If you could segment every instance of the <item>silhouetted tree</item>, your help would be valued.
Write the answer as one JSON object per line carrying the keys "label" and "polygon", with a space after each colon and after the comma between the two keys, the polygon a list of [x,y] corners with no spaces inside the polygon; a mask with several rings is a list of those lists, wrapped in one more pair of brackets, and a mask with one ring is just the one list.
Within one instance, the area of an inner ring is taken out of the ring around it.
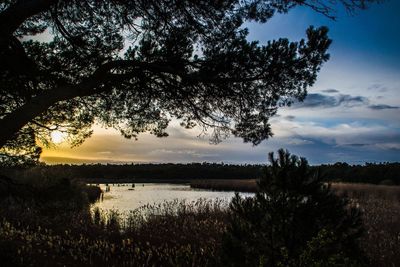
{"label": "silhouetted tree", "polygon": [[330,17],[334,16],[333,11],[335,3],[343,3],[349,12],[359,8],[364,8],[366,3],[375,0],[343,0],[331,1],[299,0],[243,0],[198,1],[154,0],[141,1],[127,0],[5,0],[0,3],[0,123],[0,145],[2,155],[24,155],[33,159],[37,158],[41,150],[35,146],[38,138],[46,145],[53,130],[63,131],[74,137],[71,141],[72,145],[78,144],[91,134],[91,125],[96,121],[103,125],[116,128],[127,138],[136,137],[138,133],[147,131],[160,137],[167,135],[165,130],[171,118],[178,118],[187,129],[197,124],[205,128],[213,128],[212,140],[217,141],[229,134],[241,137],[247,142],[257,144],[272,135],[268,119],[276,113],[277,107],[289,104],[295,99],[302,100],[306,94],[306,88],[313,84],[320,67],[328,58],[327,49],[330,43],[326,28],[308,28],[306,41],[290,42],[286,39],[275,40],[264,45],[246,40],[248,31],[242,24],[247,21],[267,22],[275,13],[284,13],[299,5],[307,6]]}
{"label": "silhouetted tree", "polygon": [[270,167],[266,168],[265,175],[259,182],[260,192],[251,198],[242,198],[237,194],[233,199],[230,205],[230,213],[228,226],[224,241],[223,259],[227,265],[236,266],[352,266],[362,263],[362,255],[359,250],[358,239],[362,232],[362,227],[360,214],[357,209],[348,207],[348,201],[335,195],[326,184],[322,183],[321,179],[317,172],[312,170],[305,159],[292,155],[287,151],[280,149],[276,159],[273,153],[269,154]]}

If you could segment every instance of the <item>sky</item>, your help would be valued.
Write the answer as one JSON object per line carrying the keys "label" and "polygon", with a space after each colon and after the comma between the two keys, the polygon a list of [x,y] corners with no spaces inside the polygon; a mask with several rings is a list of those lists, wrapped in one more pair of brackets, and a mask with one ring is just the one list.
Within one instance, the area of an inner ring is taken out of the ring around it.
{"label": "sky", "polygon": [[112,163],[219,162],[240,164],[249,163],[266,163],[268,152],[284,148],[297,155],[307,158],[311,164],[346,162],[353,164],[362,164],[366,162],[387,162],[400,161],[400,51],[399,47],[400,41],[400,1],[393,0],[371,6],[368,10],[358,12],[352,16],[339,10],[337,20],[333,21],[307,8],[298,8],[291,10],[288,14],[276,15],[266,24],[246,24],[250,32],[248,40],[259,40],[261,45],[271,39],[284,38],[295,41],[305,37],[305,31],[311,24],[317,27],[324,25],[330,27],[329,35],[333,42],[329,51],[331,58],[321,69],[316,83],[308,91],[308,95],[304,102],[280,109],[277,115],[270,119],[274,136],[257,146],[245,143],[241,139],[232,137],[216,145],[210,144],[207,136],[199,136],[199,129],[187,130],[179,127],[177,122],[173,121],[168,129],[169,137],[159,138],[146,134],[140,135],[138,141],[125,139],[115,130],[94,126],[94,134],[79,147],[71,148],[63,142],[50,148],[45,148],[40,159],[48,164],[61,163]]}

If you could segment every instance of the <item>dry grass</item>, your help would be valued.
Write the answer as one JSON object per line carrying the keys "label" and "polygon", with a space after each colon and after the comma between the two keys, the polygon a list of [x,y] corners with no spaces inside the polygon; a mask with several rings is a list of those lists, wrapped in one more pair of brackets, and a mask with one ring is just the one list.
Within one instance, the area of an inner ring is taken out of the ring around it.
{"label": "dry grass", "polygon": [[[175,202],[143,207],[140,212],[130,214],[127,219],[122,220],[123,216],[116,213],[105,216],[99,213],[98,218],[74,217],[75,224],[60,225],[66,231],[57,231],[58,226],[50,230],[43,227],[45,223],[41,221],[42,229],[35,225],[35,217],[44,219],[24,208],[27,217],[20,213],[14,216],[19,222],[0,220],[0,255],[9,255],[11,260],[17,258],[22,267],[28,261],[39,263],[48,262],[49,266],[57,262],[77,266],[95,265],[100,266],[110,266],[111,261],[121,266],[154,265],[176,266],[180,264],[184,266],[201,266],[212,265],[217,257],[225,227],[226,205],[222,203],[212,203],[207,202],[189,203]],[[363,212],[363,219],[366,231],[361,241],[361,245],[369,259],[371,266],[400,266],[400,196],[400,186],[334,183],[330,186],[340,195],[345,195],[351,199],[351,204],[359,207]],[[254,192],[256,188],[256,180],[209,180],[193,182],[192,187],[200,188]],[[25,216],[28,223],[23,223]],[[53,258],[49,259],[50,254]]]}
{"label": "dry grass", "polygon": [[371,185],[369,184],[353,184],[337,183],[332,185],[332,189],[342,195],[346,195],[351,199],[352,203],[358,206],[363,212],[363,220],[365,227],[365,234],[361,242],[362,247],[365,251],[369,259],[372,266],[400,266],[400,186]]}
{"label": "dry grass", "polygon": [[[355,205],[361,209],[363,213],[363,220],[365,227],[365,233],[361,241],[361,245],[369,259],[371,266],[400,266],[400,186],[377,185],[367,184],[332,183],[331,187],[337,194],[346,196],[351,200],[351,204]],[[192,182],[191,186],[195,188],[229,191],[256,192],[257,188],[256,180],[201,180]]]}
{"label": "dry grass", "polygon": [[331,188],[336,191],[341,195],[346,195],[350,198],[355,199],[378,199],[391,201],[395,201],[400,202],[400,186],[380,185],[367,184],[339,183],[332,183]]}
{"label": "dry grass", "polygon": [[1,266],[35,266],[172,266],[215,266],[221,244],[221,239],[225,230],[226,202],[215,202],[202,199],[195,202],[173,201],[155,205],[147,205],[124,216],[116,211],[112,211],[105,213],[98,210],[93,212],[92,219],[88,221],[75,221],[76,225],[64,225],[63,232],[38,226],[36,227],[28,226],[18,223],[11,223],[5,219],[0,220],[0,258]]}

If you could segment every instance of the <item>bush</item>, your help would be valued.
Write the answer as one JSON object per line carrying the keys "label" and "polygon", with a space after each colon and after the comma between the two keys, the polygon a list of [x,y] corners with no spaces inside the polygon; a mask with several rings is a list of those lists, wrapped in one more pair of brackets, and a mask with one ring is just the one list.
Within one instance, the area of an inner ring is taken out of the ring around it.
{"label": "bush", "polygon": [[[15,241],[7,240],[3,240],[1,237],[0,242],[0,261],[3,267],[11,266],[15,267],[22,266],[20,267],[24,266],[18,261],[19,254],[18,256],[18,246]],[[0,237],[1,235],[2,234],[0,230]]]}
{"label": "bush", "polygon": [[35,227],[39,226],[48,227],[62,231],[65,225],[70,225],[77,221],[90,220],[89,207],[90,201],[94,201],[96,197],[100,197],[101,191],[99,187],[90,187],[77,181],[72,180],[65,178],[53,177],[43,178],[34,177],[30,178],[26,177],[18,177],[8,178],[4,176],[0,176],[0,218],[4,218],[13,223],[19,223]]}
{"label": "bush", "polygon": [[259,192],[252,198],[243,198],[236,194],[230,205],[229,219],[226,233],[224,239],[222,259],[224,264],[230,266],[344,266],[361,265],[364,258],[358,246],[358,240],[362,233],[361,215],[357,209],[348,206],[348,200],[337,196],[331,191],[329,186],[323,183],[317,171],[312,170],[305,159],[293,155],[282,149],[278,151],[278,158],[275,158],[273,153],[269,154],[270,166],[266,168],[265,175],[259,182]]}

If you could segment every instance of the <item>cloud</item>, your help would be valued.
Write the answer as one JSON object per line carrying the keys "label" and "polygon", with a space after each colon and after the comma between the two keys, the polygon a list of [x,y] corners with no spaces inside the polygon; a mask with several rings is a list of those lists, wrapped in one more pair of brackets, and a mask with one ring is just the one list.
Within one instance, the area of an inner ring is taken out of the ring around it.
{"label": "cloud", "polygon": [[361,96],[342,95],[339,95],[337,99],[338,99],[338,105],[343,105],[349,107],[357,106],[361,105],[368,104],[369,101],[368,98]]}
{"label": "cloud", "polygon": [[322,92],[327,93],[339,93],[339,90],[333,89],[332,88],[328,89],[322,90]]}
{"label": "cloud", "polygon": [[312,93],[314,94],[308,94],[304,101],[299,103],[296,103],[293,107],[302,108],[306,108],[325,107],[331,107],[336,106],[337,101],[336,101],[335,97],[316,93]]}
{"label": "cloud", "polygon": [[54,164],[94,164],[98,163],[105,164],[109,163],[116,164],[122,164],[127,163],[127,161],[119,160],[113,160],[106,158],[105,159],[101,158],[90,158],[72,157],[42,156],[41,161],[51,165]]}
{"label": "cloud", "polygon": [[[117,131],[111,129],[107,130],[96,128],[94,135],[82,145],[72,150],[62,147],[57,150],[45,150],[41,159],[49,163],[60,162],[76,163],[107,162],[117,163],[124,162],[197,162],[254,163],[265,163],[267,153],[283,147],[288,149],[294,154],[306,157],[312,164],[342,161],[352,162],[379,161],[400,161],[400,135],[398,119],[395,115],[398,107],[393,106],[396,102],[381,104],[371,95],[371,101],[357,92],[349,94],[331,93],[329,94],[319,93],[310,93],[303,103],[296,103],[293,108],[280,109],[281,115],[271,119],[274,137],[255,147],[248,143],[244,144],[241,138],[230,138],[217,145],[210,145],[207,136],[199,136],[202,130],[197,127],[191,130],[187,130],[179,126],[179,122],[174,119],[167,130],[171,135],[167,138],[157,138],[148,134],[141,134],[138,141],[124,139]],[[388,112],[378,112],[374,110],[388,109]],[[351,109],[346,107],[362,107]],[[392,102],[397,100],[391,97]]]}
{"label": "cloud", "polygon": [[286,148],[294,154],[306,157],[312,164],[342,161],[353,163],[362,163],[366,161],[399,161],[400,137],[400,132],[395,128],[379,122],[365,123],[338,123],[335,119],[330,122],[324,121],[319,123],[308,120],[289,120],[283,116],[282,120],[276,120],[272,125],[275,136],[255,147],[250,144],[244,144],[241,138],[231,138],[218,145],[209,145],[207,138],[197,138],[195,132],[190,140],[188,136],[181,138],[187,134],[185,130],[179,127],[172,127],[170,137],[161,139],[147,134],[142,135],[138,141],[128,140],[113,132],[109,134],[95,132],[93,136],[81,146],[72,150],[61,149],[54,151],[45,151],[42,156],[42,160],[51,163],[92,163],[99,162],[103,163],[144,162],[200,162],[251,163],[265,163],[267,152],[274,151],[282,147]]}
{"label": "cloud", "polygon": [[105,155],[112,154],[112,152],[110,151],[100,151],[96,153],[98,154]]}
{"label": "cloud", "polygon": [[296,117],[292,115],[288,115],[284,117],[286,118],[284,119],[291,121],[293,121]]}
{"label": "cloud", "polygon": [[340,94],[333,96],[323,94],[315,93],[311,93],[313,94],[308,94],[304,101],[294,104],[293,107],[298,108],[329,108],[341,106],[349,107],[353,107],[358,106],[367,105],[369,102],[368,98],[361,96],[355,96],[344,94]]}
{"label": "cloud", "polygon": [[378,110],[393,109],[399,109],[400,107],[396,106],[392,106],[384,104],[378,104],[376,105],[370,105],[369,108],[373,110]]}
{"label": "cloud", "polygon": [[[389,126],[379,122],[380,121],[357,122],[348,123],[338,122],[334,119],[330,121],[325,120],[323,123],[308,121],[278,121],[272,125],[273,131],[276,133],[275,138],[280,140],[282,143],[291,144],[290,140],[294,138],[301,140],[307,140],[316,143],[320,142],[329,146],[341,146],[346,147],[361,148],[369,146],[376,149],[383,149],[383,146],[375,146],[378,144],[388,143],[400,145],[400,133],[396,127]],[[292,142],[292,144],[296,144],[296,142]]]}
{"label": "cloud", "polygon": [[290,145],[296,145],[294,146],[303,145],[307,145],[314,144],[314,142],[309,140],[296,138],[291,139],[288,143]]}
{"label": "cloud", "polygon": [[359,143],[354,143],[350,144],[345,144],[344,146],[359,147],[363,147],[368,145],[369,144]]}
{"label": "cloud", "polygon": [[147,154],[152,155],[157,155],[158,157],[163,156],[170,156],[172,155],[176,157],[177,155],[181,155],[184,157],[190,157],[190,159],[199,158],[209,158],[216,157],[220,156],[216,153],[204,152],[203,153],[193,149],[177,149],[171,148],[173,149],[157,149],[152,151]]}
{"label": "cloud", "polygon": [[369,89],[367,90],[372,90],[382,92],[384,92],[388,91],[388,88],[382,84],[376,83],[377,84],[373,84],[367,88]]}
{"label": "cloud", "polygon": [[377,146],[383,149],[388,150],[396,150],[396,151],[400,150],[400,143],[380,143],[382,144],[377,144]]}

